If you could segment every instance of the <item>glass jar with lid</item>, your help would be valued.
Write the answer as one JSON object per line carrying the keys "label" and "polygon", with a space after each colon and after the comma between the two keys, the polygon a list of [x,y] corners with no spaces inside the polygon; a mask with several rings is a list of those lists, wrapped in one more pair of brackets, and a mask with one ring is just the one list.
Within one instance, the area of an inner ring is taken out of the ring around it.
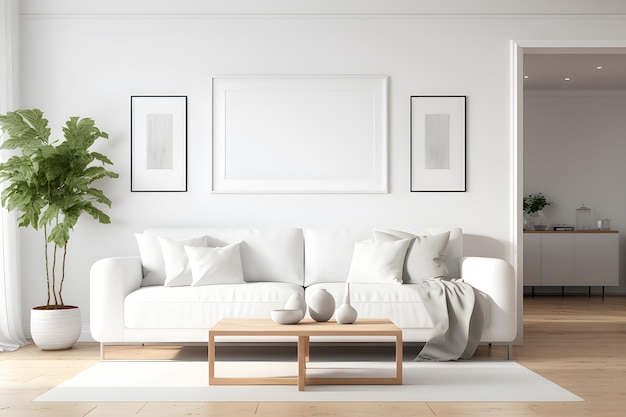
{"label": "glass jar with lid", "polygon": [[593,228],[592,210],[584,205],[576,209],[576,230],[592,230]]}

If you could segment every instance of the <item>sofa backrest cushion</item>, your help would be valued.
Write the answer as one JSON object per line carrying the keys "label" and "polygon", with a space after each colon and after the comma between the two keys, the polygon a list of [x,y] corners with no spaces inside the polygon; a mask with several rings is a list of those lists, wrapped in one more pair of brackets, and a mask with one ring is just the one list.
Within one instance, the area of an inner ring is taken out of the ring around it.
{"label": "sofa backrest cushion", "polygon": [[144,230],[144,235],[160,236],[169,239],[180,239],[206,236],[209,247],[223,247],[230,244],[240,242],[240,252],[243,274],[245,282],[284,282],[304,285],[304,246],[302,229],[292,228],[274,228],[270,229],[254,228],[208,228],[196,227],[194,228],[153,228]]}
{"label": "sofa backrest cushion", "polygon": [[446,278],[450,277],[445,261],[450,233],[449,231],[440,234],[432,235],[416,235],[399,231],[382,231],[374,230],[374,242],[396,242],[399,240],[410,239],[409,247],[403,260],[402,282],[418,284],[428,279],[440,277]]}
{"label": "sofa backrest cushion", "polygon": [[[382,228],[358,229],[331,229],[309,228],[304,230],[305,240],[305,274],[304,285],[307,286],[318,283],[335,282],[345,282],[349,274],[355,243],[373,238],[373,230],[387,231],[391,230]],[[453,278],[459,277],[459,264],[463,254],[463,241],[462,230],[456,227],[442,228],[395,228],[394,231],[401,231],[419,236],[433,236],[449,231],[450,233],[445,260],[449,276]]]}
{"label": "sofa backrest cushion", "polygon": [[[158,237],[159,236],[141,233],[135,233],[136,240],[138,247],[142,263],[143,275],[142,286],[155,286],[164,285],[167,280],[166,275],[165,256]],[[206,237],[186,237],[181,239],[177,239],[177,242],[182,245],[199,246],[207,246],[207,241]]]}

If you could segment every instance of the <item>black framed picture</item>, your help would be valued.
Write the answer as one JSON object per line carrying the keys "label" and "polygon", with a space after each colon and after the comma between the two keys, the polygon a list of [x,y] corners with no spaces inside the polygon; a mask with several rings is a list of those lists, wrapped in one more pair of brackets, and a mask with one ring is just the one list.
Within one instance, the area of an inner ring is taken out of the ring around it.
{"label": "black framed picture", "polygon": [[181,192],[187,191],[187,96],[131,96],[131,191],[148,191]]}
{"label": "black framed picture", "polygon": [[460,192],[466,191],[466,96],[411,96],[411,192],[445,191]]}

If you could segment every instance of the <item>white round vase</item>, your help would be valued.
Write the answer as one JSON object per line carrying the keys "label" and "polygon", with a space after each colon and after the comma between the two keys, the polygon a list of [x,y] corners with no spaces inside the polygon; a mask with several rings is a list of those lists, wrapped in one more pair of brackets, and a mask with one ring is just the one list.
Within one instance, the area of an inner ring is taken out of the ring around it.
{"label": "white round vase", "polygon": [[350,299],[350,288],[349,283],[346,283],[346,286],[344,295],[343,304],[336,310],[335,314],[335,318],[338,323],[343,324],[350,324],[354,323],[357,317],[357,312],[355,308],[351,306]]}
{"label": "white round vase", "polygon": [[333,296],[325,289],[320,289],[314,292],[313,292],[308,301],[308,310],[312,319],[318,322],[327,322],[332,316],[335,309],[335,302]]}
{"label": "white round vase", "polygon": [[284,307],[286,309],[296,309],[301,311],[301,315],[300,320],[304,318],[307,310],[307,306],[303,297],[301,293],[294,293],[287,301]]}
{"label": "white round vase", "polygon": [[71,306],[65,306],[65,308],[57,309],[45,309],[41,307],[35,307],[31,309],[30,329],[32,338],[37,347],[43,350],[63,350],[72,348],[80,336],[81,330],[81,313],[79,307]]}

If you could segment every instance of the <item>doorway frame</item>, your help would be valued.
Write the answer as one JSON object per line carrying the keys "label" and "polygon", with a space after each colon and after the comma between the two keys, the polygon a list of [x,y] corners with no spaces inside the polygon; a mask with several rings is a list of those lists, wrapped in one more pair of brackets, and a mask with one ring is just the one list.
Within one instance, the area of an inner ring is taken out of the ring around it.
{"label": "doorway frame", "polygon": [[612,54],[617,53],[626,54],[626,40],[512,40],[510,49],[511,87],[511,145],[512,176],[511,199],[511,221],[512,229],[511,234],[513,243],[511,257],[517,278],[517,292],[518,334],[514,344],[523,344],[523,212],[522,214],[524,161],[523,154],[523,101],[524,97],[523,76],[523,57],[529,50],[540,51],[545,54],[570,53],[607,53]]}

